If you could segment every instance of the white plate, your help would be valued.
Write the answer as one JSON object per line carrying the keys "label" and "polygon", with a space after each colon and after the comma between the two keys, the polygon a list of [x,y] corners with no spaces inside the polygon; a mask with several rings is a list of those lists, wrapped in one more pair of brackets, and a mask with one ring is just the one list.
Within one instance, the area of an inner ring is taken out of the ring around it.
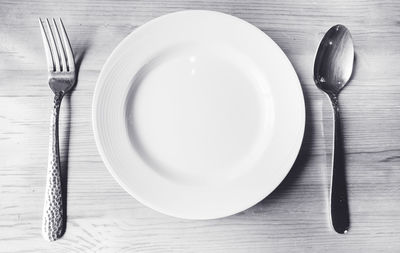
{"label": "white plate", "polygon": [[191,219],[208,219],[228,216],[244,210],[260,201],[273,191],[288,173],[296,158],[302,141],[305,123],[305,109],[301,87],[293,67],[281,49],[264,33],[252,25],[233,16],[211,11],[182,11],[157,18],[138,28],[122,41],[109,58],[101,71],[96,87],[93,104],[93,124],[96,142],[101,155],[108,169],[125,190],[142,203],[158,211],[172,216]]}

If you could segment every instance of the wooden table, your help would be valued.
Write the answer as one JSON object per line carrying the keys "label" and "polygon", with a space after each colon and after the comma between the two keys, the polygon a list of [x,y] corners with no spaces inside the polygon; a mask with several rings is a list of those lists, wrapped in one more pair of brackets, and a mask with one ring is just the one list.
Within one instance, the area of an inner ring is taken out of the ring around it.
{"label": "wooden table", "polygon": [[[216,0],[210,1],[109,1],[67,0],[57,3],[43,0],[27,1],[0,0],[0,252],[311,252],[373,252],[377,251],[400,252],[400,1],[339,1],[263,1],[259,0],[245,1]],[[296,162],[289,175],[273,193],[257,205],[239,214],[218,220],[198,221],[183,220],[166,216],[143,206],[124,191],[105,168],[95,145],[91,123],[91,106],[94,87],[102,65],[118,43],[138,26],[160,15],[185,9],[206,9],[220,11],[237,16],[257,26],[277,42],[292,62],[299,76],[305,96],[307,112],[306,132],[302,149]],[[68,169],[68,218],[67,231],[62,239],[52,243],[45,242],[40,234],[48,149],[49,120],[52,96],[47,84],[46,64],[37,17],[62,17],[66,26],[80,67],[78,84],[72,95],[64,100],[61,115],[62,164]],[[328,195],[330,175],[331,113],[328,100],[315,86],[312,79],[312,70],[315,50],[325,31],[337,23],[345,24],[352,31],[356,52],[356,62],[353,79],[340,96],[345,142],[351,221],[351,229],[347,235],[336,235],[328,225]]]}

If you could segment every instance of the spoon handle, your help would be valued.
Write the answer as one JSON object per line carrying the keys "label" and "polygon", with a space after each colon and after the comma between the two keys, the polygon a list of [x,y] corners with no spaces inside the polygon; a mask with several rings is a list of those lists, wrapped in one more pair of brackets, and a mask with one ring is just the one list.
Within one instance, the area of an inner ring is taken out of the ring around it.
{"label": "spoon handle", "polygon": [[347,194],[347,190],[345,174],[345,167],[344,154],[343,139],[341,127],[339,108],[337,96],[331,96],[331,100],[333,108],[334,114],[334,139],[332,172],[331,193],[331,198],[330,202],[331,208],[331,217],[332,225],[334,229],[337,233],[343,234],[347,233],[349,226],[349,214]]}

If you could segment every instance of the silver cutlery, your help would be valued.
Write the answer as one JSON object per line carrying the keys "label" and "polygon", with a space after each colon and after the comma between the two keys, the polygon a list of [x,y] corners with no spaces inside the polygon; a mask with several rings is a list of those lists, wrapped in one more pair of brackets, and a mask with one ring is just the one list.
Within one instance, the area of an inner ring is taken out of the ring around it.
{"label": "silver cutlery", "polygon": [[58,126],[60,107],[63,96],[70,91],[75,84],[76,80],[75,64],[72,50],[63,24],[60,18],[57,23],[53,17],[51,24],[47,18],[44,20],[39,20],[47,62],[48,70],[48,79],[49,85],[54,94],[53,110],[51,116],[51,129],[49,155],[46,186],[45,198],[43,215],[42,234],[45,239],[49,241],[54,241],[61,237],[65,232],[66,216],[63,196],[60,161],[59,146],[59,131]]}
{"label": "silver cutlery", "polygon": [[349,214],[345,173],[344,153],[338,101],[338,96],[340,92],[347,84],[352,74],[354,58],[354,49],[352,37],[348,29],[342,25],[336,25],[329,29],[321,41],[316,55],[314,69],[314,80],[317,87],[326,93],[330,99],[332,104],[334,115],[334,143],[332,157],[332,172],[330,200],[331,218],[331,222],[333,227],[336,232],[342,234],[347,233],[349,226]]}

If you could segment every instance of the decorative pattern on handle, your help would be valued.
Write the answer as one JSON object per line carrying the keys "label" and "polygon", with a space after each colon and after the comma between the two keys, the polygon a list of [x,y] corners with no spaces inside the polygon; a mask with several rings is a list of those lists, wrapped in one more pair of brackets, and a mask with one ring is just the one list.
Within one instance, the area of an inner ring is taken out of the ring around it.
{"label": "decorative pattern on handle", "polygon": [[51,129],[50,142],[48,166],[45,198],[44,205],[43,219],[42,230],[42,234],[45,239],[49,241],[55,241],[63,235],[65,231],[65,216],[63,203],[60,159],[59,152],[59,138],[58,123],[60,107],[63,96],[63,92],[60,92],[55,94],[51,119]]}

